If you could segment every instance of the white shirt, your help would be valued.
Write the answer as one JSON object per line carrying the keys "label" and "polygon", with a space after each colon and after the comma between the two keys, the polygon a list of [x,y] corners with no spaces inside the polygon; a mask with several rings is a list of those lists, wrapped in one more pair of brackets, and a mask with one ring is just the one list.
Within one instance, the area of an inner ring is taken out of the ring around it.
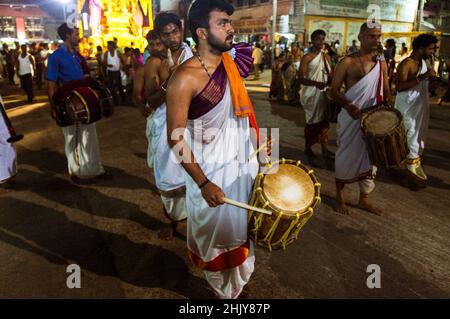
{"label": "white shirt", "polygon": [[26,58],[22,58],[22,55],[19,55],[19,75],[31,74],[32,72],[31,64],[30,59],[30,55],[28,54],[24,57]]}
{"label": "white shirt", "polygon": [[117,51],[114,52],[114,56],[113,57],[109,51],[107,53],[107,63],[108,65],[112,65],[112,67],[107,67],[107,70],[110,71],[119,71],[120,69],[120,59]]}

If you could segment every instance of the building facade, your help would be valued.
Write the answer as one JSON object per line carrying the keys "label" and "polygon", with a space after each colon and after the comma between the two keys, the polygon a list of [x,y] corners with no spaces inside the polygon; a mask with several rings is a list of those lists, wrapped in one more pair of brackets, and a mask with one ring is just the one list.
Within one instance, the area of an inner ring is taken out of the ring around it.
{"label": "building facade", "polygon": [[40,9],[38,5],[30,4],[2,4],[0,6],[0,41],[4,43],[12,44],[13,42],[18,41],[23,43],[45,41],[47,40],[45,32],[45,20],[48,16],[45,12]]}
{"label": "building facade", "polygon": [[435,31],[441,32],[440,43],[440,56],[447,59],[450,58],[450,1],[434,0],[430,0],[425,4],[424,15],[424,21],[432,25],[435,29]]}
{"label": "building facade", "polygon": [[[355,0],[351,1],[345,0],[277,0],[277,8],[276,39],[282,36],[292,41],[299,41],[305,44],[309,41],[310,35],[316,29],[326,30],[328,42],[339,42],[338,50],[342,54],[351,44],[354,39],[358,42],[357,37],[360,25],[370,17],[378,18],[383,27],[383,33],[403,42],[409,42],[408,37],[403,34],[413,31],[419,0]],[[272,12],[272,0],[233,0],[236,11],[233,17],[235,29],[238,36],[245,40],[258,38],[270,43]]]}

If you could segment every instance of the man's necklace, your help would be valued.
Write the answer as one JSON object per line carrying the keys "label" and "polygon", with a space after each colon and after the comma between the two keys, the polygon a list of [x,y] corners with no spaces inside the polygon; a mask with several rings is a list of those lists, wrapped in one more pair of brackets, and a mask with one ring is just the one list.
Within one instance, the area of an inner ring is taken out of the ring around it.
{"label": "man's necklace", "polygon": [[211,76],[206,66],[201,58],[199,54],[196,54],[196,56],[206,72],[208,75],[210,79],[211,77]]}

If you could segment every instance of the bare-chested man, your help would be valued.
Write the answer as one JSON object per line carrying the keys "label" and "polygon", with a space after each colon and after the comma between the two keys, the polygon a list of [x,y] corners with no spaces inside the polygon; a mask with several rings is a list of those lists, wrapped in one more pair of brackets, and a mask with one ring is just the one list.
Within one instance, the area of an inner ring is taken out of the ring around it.
{"label": "bare-chested man", "polygon": [[147,126],[149,143],[148,165],[153,167],[156,185],[160,192],[166,216],[172,223],[160,232],[160,236],[168,240],[172,238],[178,222],[186,219],[185,187],[185,177],[183,168],[178,164],[167,143],[166,112],[165,98],[166,94],[167,81],[178,65],[192,57],[192,52],[188,45],[182,41],[182,24],[180,18],[172,13],[161,12],[155,19],[155,29],[167,51],[166,58],[159,55],[152,55],[145,64],[145,93],[147,102],[155,111]]}
{"label": "bare-chested man", "polygon": [[421,156],[424,149],[428,127],[429,115],[429,83],[428,78],[435,75],[434,69],[427,65],[426,60],[432,57],[438,40],[435,36],[427,34],[422,34],[413,41],[413,51],[410,56],[400,63],[397,70],[397,82],[396,87],[398,92],[396,97],[395,106],[403,115],[403,120],[407,134],[407,139],[410,152],[408,153],[406,164],[410,186],[415,189],[426,185],[427,176],[421,164]]}
{"label": "bare-chested man", "polygon": [[[159,106],[162,102],[165,95],[162,90],[161,96],[155,96],[152,100],[148,101],[145,95],[145,66],[140,64],[136,70],[133,89],[133,102],[135,106],[139,109],[145,118],[149,119],[150,114],[154,111],[156,107],[151,108],[150,106]],[[151,55],[160,59],[164,59],[167,54],[167,49],[162,42],[159,36],[155,30],[152,30],[147,33],[146,38],[148,42],[148,49]],[[147,66],[148,69],[150,66],[150,62]],[[161,87],[158,85],[158,89]]]}
{"label": "bare-chested man", "polygon": [[[245,203],[249,201],[254,180],[258,170],[257,159],[247,160],[255,148],[251,142],[251,128],[258,130],[252,106],[241,77],[248,76],[252,64],[250,44],[233,44],[234,29],[231,24],[231,19],[234,9],[228,1],[220,0],[195,0],[189,10],[189,22],[192,36],[197,45],[197,55],[178,68],[168,85],[167,106],[167,119],[169,142],[177,154],[183,153],[182,165],[189,175],[186,179],[186,200],[188,213],[187,228],[187,245],[191,261],[203,271],[209,284],[219,298],[238,298],[254,270],[254,259],[253,244],[247,233],[248,224],[246,211],[240,208],[224,204],[224,196]],[[186,140],[182,137],[186,132]]]}
{"label": "bare-chested man", "polygon": [[311,163],[316,156],[311,149],[314,144],[320,142],[322,149],[322,154],[324,158],[328,158],[332,157],[332,153],[327,149],[329,125],[325,118],[325,114],[327,103],[327,98],[324,90],[331,81],[332,74],[330,56],[323,51],[325,42],[326,34],[324,31],[319,29],[314,31],[311,35],[312,46],[310,52],[303,57],[300,65],[299,76],[302,87],[300,91],[300,101],[305,112],[305,153]]}
{"label": "bare-chested man", "polygon": [[[379,51],[381,34],[381,25],[375,23],[367,22],[361,26],[358,38],[361,44],[360,51],[346,57],[339,62],[335,70],[331,88],[332,96],[343,108],[338,117],[337,132],[337,139],[338,147],[335,159],[335,163],[337,198],[337,212],[344,214],[350,214],[343,192],[345,184],[359,182],[360,194],[358,207],[371,213],[382,215],[382,210],[369,204],[368,197],[375,187],[374,180],[376,172],[376,167],[371,165],[365,142],[360,127],[360,119],[362,112],[384,102],[388,103],[390,95],[386,64]],[[343,84],[347,90],[344,94],[339,92]]]}

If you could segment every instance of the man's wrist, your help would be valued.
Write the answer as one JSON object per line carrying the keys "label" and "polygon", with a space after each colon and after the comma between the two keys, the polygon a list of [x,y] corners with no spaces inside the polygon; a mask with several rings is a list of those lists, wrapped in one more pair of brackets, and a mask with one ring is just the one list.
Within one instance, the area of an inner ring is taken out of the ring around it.
{"label": "man's wrist", "polygon": [[211,182],[210,181],[207,177],[202,183],[197,186],[201,189],[207,185],[207,184]]}

